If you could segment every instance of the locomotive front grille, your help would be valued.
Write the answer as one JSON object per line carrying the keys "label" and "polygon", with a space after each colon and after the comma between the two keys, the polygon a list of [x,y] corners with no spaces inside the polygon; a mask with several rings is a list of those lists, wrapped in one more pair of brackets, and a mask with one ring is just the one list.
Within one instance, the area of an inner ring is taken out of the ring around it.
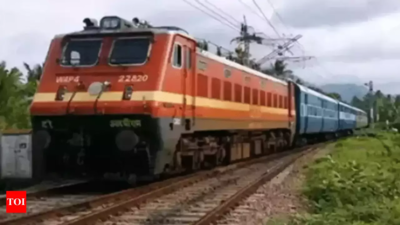
{"label": "locomotive front grille", "polygon": [[43,154],[43,169],[42,176],[53,176],[73,178],[103,178],[112,174],[119,174],[120,177],[131,177],[134,175],[147,175],[152,173],[153,166],[152,157],[155,154],[147,140],[154,139],[149,136],[150,133],[145,130],[141,130],[136,119],[117,118],[106,116],[85,117],[81,116],[65,116],[57,118],[45,118],[53,123],[46,127],[42,126],[43,118],[33,118],[34,130],[34,151],[38,154]]}

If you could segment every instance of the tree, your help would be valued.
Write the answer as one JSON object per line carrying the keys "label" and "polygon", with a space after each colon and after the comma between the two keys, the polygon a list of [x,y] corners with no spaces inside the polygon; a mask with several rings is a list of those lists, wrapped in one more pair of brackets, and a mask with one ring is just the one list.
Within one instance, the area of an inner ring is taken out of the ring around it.
{"label": "tree", "polygon": [[368,106],[364,101],[360,99],[356,96],[354,96],[351,101],[351,105],[352,105],[365,111],[368,110]]}
{"label": "tree", "polygon": [[296,77],[293,75],[293,71],[287,69],[287,64],[282,60],[277,60],[267,68],[262,70],[262,72],[279,78],[284,79],[290,78],[295,80]]}
{"label": "tree", "polygon": [[27,71],[27,77],[28,81],[39,81],[42,75],[43,71],[44,64],[40,65],[41,64],[36,64],[32,69],[30,65],[24,62],[23,64],[25,68]]}
{"label": "tree", "polygon": [[327,94],[328,96],[341,101],[342,99],[340,94],[333,92],[334,93],[329,93]]}
{"label": "tree", "polygon": [[37,64],[32,67],[25,63],[23,65],[27,71],[26,77],[27,81],[23,83],[23,74],[19,69],[15,68],[8,69],[5,62],[0,62],[0,130],[7,129],[21,129],[30,127],[29,106],[31,102],[31,98],[34,94],[36,90],[38,81],[40,80],[43,70],[43,64],[41,65]]}
{"label": "tree", "polygon": [[22,73],[16,68],[7,69],[7,66],[5,62],[1,62],[0,65],[0,129],[13,128],[25,128],[29,127],[29,123],[28,108],[29,104],[25,97],[25,92],[26,84],[22,83]]}
{"label": "tree", "polygon": [[43,71],[44,64],[40,65],[41,64],[36,64],[33,68],[28,64],[24,62],[23,65],[24,67],[27,71],[27,85],[25,91],[26,96],[29,98],[33,97],[34,94],[37,88],[38,82],[40,81]]}

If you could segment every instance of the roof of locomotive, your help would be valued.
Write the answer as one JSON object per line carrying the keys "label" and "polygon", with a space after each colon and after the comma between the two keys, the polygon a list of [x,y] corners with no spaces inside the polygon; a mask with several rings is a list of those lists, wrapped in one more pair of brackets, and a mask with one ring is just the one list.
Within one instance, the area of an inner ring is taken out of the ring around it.
{"label": "roof of locomotive", "polygon": [[[116,34],[137,33],[142,33],[165,34],[170,34],[172,35],[177,34],[193,40],[197,42],[197,40],[193,37],[188,34],[183,30],[177,27],[176,30],[171,30],[170,27],[156,27],[154,28],[131,28],[116,30],[104,30],[100,29],[86,30],[80,31],[64,34],[56,35],[55,39],[56,38],[62,38],[66,36],[73,36],[77,37],[82,36],[100,34]],[[233,61],[229,60],[224,57],[219,56],[213,53],[197,48],[197,52],[203,56],[219,62],[226,65],[239,70],[252,74],[261,78],[267,79],[287,86],[287,82],[248,67],[242,65]]]}
{"label": "roof of locomotive", "polygon": [[208,58],[212,59],[221,63],[237,69],[254,75],[262,78],[270,80],[275,82],[280,83],[284,85],[287,85],[287,82],[276,78],[272,76],[268,75],[258,71],[242,65],[235,62],[219,56],[208,51],[205,51],[198,48],[197,52],[202,55]]}

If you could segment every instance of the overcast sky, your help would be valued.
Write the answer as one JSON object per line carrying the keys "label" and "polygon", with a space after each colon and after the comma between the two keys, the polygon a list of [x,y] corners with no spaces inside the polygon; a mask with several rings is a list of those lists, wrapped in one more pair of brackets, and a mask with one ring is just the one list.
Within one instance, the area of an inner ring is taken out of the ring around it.
{"label": "overcast sky", "polygon": [[[303,79],[318,84],[344,82],[363,83],[371,79],[378,83],[389,83],[400,82],[400,0],[270,0],[278,14],[276,15],[267,0],[257,0],[264,13],[271,21],[281,35],[291,35],[302,34],[300,41],[305,50],[305,55],[315,56],[315,59],[302,63],[293,63],[289,66]],[[70,0],[66,1],[44,0],[12,0],[0,6],[0,60],[6,60],[9,66],[16,66],[21,67],[23,61],[33,64],[42,62],[48,49],[49,42],[55,34],[64,33],[80,30],[83,26],[82,21],[85,17],[91,17],[99,19],[105,15],[118,15],[127,19],[138,17],[145,19],[155,25],[172,25],[179,26],[189,31],[194,37],[207,39],[232,50],[230,40],[238,34],[229,27],[187,4],[182,0],[119,0],[115,1],[103,0]],[[258,32],[263,32],[272,38],[277,36],[258,11],[252,0],[198,0],[212,9],[216,10],[209,2],[217,6],[225,12],[240,21],[245,14],[248,21]],[[272,48],[259,46],[252,46],[254,55],[259,57],[270,52]],[[304,54],[296,47],[292,51],[298,55]],[[194,0],[186,0],[192,3],[204,8]],[[225,15],[233,23],[237,23],[231,18]]]}

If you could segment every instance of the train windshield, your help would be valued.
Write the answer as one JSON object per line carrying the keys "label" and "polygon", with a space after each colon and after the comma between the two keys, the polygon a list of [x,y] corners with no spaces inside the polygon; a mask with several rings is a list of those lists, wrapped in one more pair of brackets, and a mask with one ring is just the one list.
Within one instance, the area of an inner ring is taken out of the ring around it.
{"label": "train windshield", "polygon": [[68,40],[64,47],[63,55],[62,56],[61,65],[68,66],[93,66],[97,64],[102,43],[102,39],[72,39]]}
{"label": "train windshield", "polygon": [[109,63],[113,65],[139,65],[144,64],[147,60],[149,56],[150,45],[151,41],[150,38],[119,38],[114,41],[109,60]]}

